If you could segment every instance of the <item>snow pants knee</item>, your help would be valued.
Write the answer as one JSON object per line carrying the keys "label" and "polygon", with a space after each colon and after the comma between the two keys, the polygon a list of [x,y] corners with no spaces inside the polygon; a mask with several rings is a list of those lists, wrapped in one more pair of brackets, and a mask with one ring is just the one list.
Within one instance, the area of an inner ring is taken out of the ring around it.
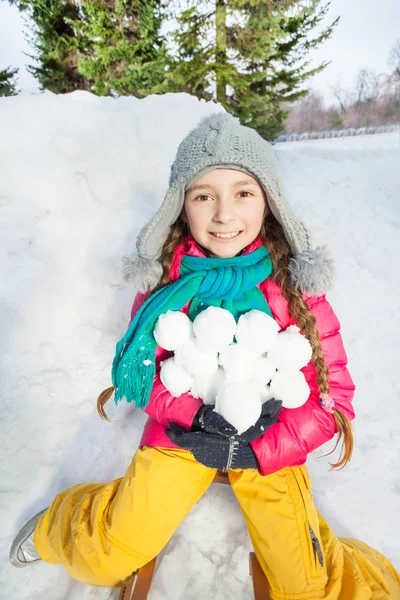
{"label": "snow pants knee", "polygon": [[[190,452],[184,450],[143,447],[137,451],[124,477],[107,484],[82,484],[71,487],[58,495],[37,524],[34,536],[35,546],[41,558],[52,563],[61,563],[73,578],[92,585],[107,586],[121,586],[132,573],[154,558],[163,548],[187,514],[213,481],[216,471],[197,463]],[[310,480],[306,466],[287,468],[266,477],[253,470],[228,471],[229,478],[244,515],[255,552],[269,582],[271,595],[274,600],[310,600],[321,598],[332,600],[400,600],[400,577],[387,559],[369,546],[353,539],[337,538],[316,509],[312,498]]]}

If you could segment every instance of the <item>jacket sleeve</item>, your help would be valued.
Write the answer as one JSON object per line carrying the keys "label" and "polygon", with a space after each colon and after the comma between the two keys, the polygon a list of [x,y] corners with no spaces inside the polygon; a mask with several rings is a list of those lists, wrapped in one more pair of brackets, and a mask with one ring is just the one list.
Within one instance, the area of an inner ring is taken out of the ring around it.
{"label": "jacket sleeve", "polygon": [[[188,429],[191,427],[195,415],[203,403],[201,399],[195,398],[190,393],[185,393],[178,397],[174,397],[165,387],[162,383],[158,371],[155,378],[148,405],[145,407],[144,412],[161,424],[167,426],[172,421]],[[140,292],[136,295],[131,312],[131,322],[142,305],[148,299],[148,295]]]}
{"label": "jacket sleeve", "polygon": [[[315,365],[311,362],[302,370],[310,387],[310,395],[306,403],[297,409],[282,409],[278,421],[260,438],[251,443],[253,449],[260,465],[260,471],[262,475],[267,475],[286,467],[303,464],[306,460],[308,454],[332,438],[337,431],[336,423],[332,414],[326,412],[320,405],[319,391],[316,379]],[[354,418],[352,403],[355,387],[347,368],[347,358],[340,332],[340,323],[332,308],[324,295],[316,297],[311,297],[306,300],[315,317],[325,361],[328,367],[328,378],[331,396],[335,402],[336,407],[344,413],[350,421]]]}

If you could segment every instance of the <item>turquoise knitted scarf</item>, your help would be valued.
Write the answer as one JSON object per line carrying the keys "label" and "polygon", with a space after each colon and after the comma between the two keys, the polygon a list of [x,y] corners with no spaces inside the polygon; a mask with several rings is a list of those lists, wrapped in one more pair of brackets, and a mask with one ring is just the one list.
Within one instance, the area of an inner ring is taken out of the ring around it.
{"label": "turquoise knitted scarf", "polygon": [[112,368],[112,382],[114,387],[116,403],[125,397],[128,403],[134,401],[137,407],[145,408],[148,403],[155,376],[155,352],[157,345],[153,332],[158,317],[169,310],[178,311],[190,301],[189,316],[192,320],[202,311],[211,306],[217,306],[230,311],[236,320],[243,314],[252,309],[257,309],[271,315],[270,309],[262,293],[256,286],[272,274],[272,263],[268,251],[263,245],[252,252],[230,258],[203,258],[186,255],[182,258],[179,279],[165,286],[149,297],[136,314],[123,338],[118,342]]}

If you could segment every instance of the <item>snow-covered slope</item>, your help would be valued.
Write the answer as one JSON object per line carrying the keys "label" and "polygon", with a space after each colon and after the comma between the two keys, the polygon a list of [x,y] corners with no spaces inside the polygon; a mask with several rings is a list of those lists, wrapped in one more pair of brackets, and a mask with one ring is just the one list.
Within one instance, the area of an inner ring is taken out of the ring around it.
{"label": "snow-covered slope", "polygon": [[[104,600],[118,597],[118,590],[88,587],[73,580],[59,567],[43,563],[18,571],[7,564],[8,546],[20,526],[65,487],[84,481],[107,481],[122,475],[137,447],[145,419],[144,414],[125,404],[107,409],[114,419],[113,425],[100,420],[94,408],[99,392],[110,385],[110,370],[116,343],[125,331],[135,290],[122,282],[119,258],[133,249],[138,230],[162,200],[177,144],[202,116],[221,109],[183,94],[144,98],[98,98],[82,91],[66,96],[46,95],[0,99],[0,240],[1,406],[0,421],[2,445],[1,488],[1,561],[0,598],[27,600]],[[374,136],[290,143],[276,146],[285,188],[297,212],[310,218],[314,226],[327,228],[338,269],[337,283],[329,297],[341,321],[350,369],[358,388],[356,398],[356,450],[351,464],[343,471],[329,472],[328,458],[317,460],[332,444],[312,455],[309,460],[317,506],[339,535],[358,537],[382,550],[400,569],[399,476],[400,437],[399,416],[400,376],[398,367],[400,222],[399,217],[400,162],[399,135],[394,133]],[[202,598],[251,600],[252,594],[247,555],[251,548],[242,515],[229,486],[213,485],[180,527],[164,551],[149,600],[188,600]]]}

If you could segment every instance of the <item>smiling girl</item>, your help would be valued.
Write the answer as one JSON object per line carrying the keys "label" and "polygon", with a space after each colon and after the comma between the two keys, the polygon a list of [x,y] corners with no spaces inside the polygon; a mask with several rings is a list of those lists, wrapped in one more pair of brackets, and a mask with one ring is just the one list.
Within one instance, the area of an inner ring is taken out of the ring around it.
{"label": "smiling girl", "polygon": [[259,183],[252,177],[248,176],[244,178],[242,172],[231,169],[216,169],[201,177],[186,191],[182,218],[187,224],[192,235],[200,246],[207,250],[209,256],[224,257],[233,257],[237,255],[257,237],[261,229],[264,217],[267,211],[264,193]]}
{"label": "smiling girl", "polygon": [[[117,346],[112,371],[112,386],[99,395],[98,408],[102,417],[107,399],[133,401],[149,415],[140,444],[124,477],[106,484],[78,484],[60,493],[47,508],[25,525],[13,542],[9,559],[17,567],[39,560],[62,564],[72,577],[92,585],[119,586],[162,550],[180,523],[212,482],[218,469],[226,471],[244,515],[257,558],[267,578],[273,600],[379,600],[400,598],[400,578],[391,563],[377,551],[357,540],[337,538],[315,507],[306,462],[308,454],[338,434],[343,443],[343,456],[333,467],[343,467],[351,457],[353,445],[352,427],[354,386],[348,370],[338,321],[325,295],[333,280],[333,266],[327,247],[312,248],[309,229],[293,214],[283,195],[271,145],[231,116],[218,113],[204,120],[181,142],[171,172],[168,191],[159,210],[140,232],[137,242],[138,255],[125,261],[126,275],[140,290],[133,303],[130,326]],[[159,379],[160,363],[171,354],[157,346],[152,332],[158,317],[169,310],[185,312],[192,319],[209,305],[229,309],[236,319],[253,308],[271,314],[282,330],[295,323],[312,346],[312,358],[303,371],[311,392],[306,403],[295,409],[285,409],[277,398],[265,402],[258,422],[240,436],[231,424],[188,392],[174,398]]]}

